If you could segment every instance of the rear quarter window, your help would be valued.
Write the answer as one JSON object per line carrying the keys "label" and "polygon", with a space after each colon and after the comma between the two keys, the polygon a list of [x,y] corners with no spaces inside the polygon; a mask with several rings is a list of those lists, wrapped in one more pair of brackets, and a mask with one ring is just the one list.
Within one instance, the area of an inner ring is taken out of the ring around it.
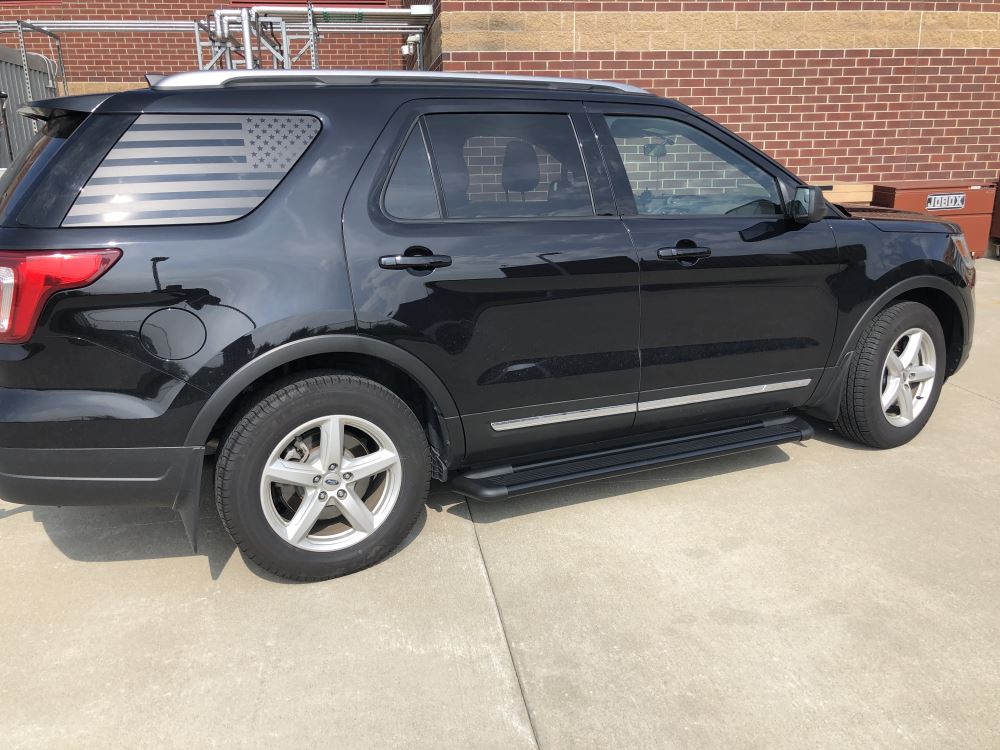
{"label": "rear quarter window", "polygon": [[45,171],[47,165],[84,118],[82,115],[69,115],[50,119],[39,129],[33,141],[26,146],[17,156],[12,164],[0,178],[0,223],[7,224],[8,214],[21,200]]}
{"label": "rear quarter window", "polygon": [[231,221],[246,215],[264,201],[304,153],[321,129],[319,119],[306,115],[141,115],[113,146],[80,192],[61,225],[68,227],[158,225],[217,223]]}

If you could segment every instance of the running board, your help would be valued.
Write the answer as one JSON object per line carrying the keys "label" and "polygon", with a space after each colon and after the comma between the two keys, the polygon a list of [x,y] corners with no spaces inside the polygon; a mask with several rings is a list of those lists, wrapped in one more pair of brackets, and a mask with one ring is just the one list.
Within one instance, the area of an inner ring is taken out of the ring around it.
{"label": "running board", "polygon": [[479,500],[494,501],[538,491],[622,475],[785,443],[806,440],[813,436],[813,428],[800,417],[786,416],[745,426],[602,451],[587,453],[560,459],[495,467],[458,475],[451,480],[450,487],[457,492]]}

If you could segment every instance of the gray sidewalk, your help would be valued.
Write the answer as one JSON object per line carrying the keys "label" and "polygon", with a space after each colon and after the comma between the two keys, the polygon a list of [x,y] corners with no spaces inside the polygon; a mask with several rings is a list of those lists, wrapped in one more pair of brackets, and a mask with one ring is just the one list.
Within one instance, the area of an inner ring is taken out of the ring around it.
{"label": "gray sidewalk", "polygon": [[172,512],[146,509],[27,508],[0,502],[0,745],[11,748],[213,747],[602,748],[1000,747],[1000,406],[1000,262],[981,260],[976,340],[971,362],[947,385],[928,429],[912,444],[887,453],[861,449],[820,428],[814,441],[521,498],[504,504],[468,503],[438,486],[415,536],[384,564],[347,578],[309,586],[279,582],[247,566],[205,503],[202,551],[193,555]]}

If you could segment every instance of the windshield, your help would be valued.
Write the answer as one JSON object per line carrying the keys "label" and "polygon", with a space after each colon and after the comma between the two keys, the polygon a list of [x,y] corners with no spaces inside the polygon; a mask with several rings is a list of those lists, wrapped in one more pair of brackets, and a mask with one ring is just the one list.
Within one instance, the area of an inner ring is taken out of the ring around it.
{"label": "windshield", "polygon": [[45,166],[84,118],[84,115],[72,114],[49,119],[39,130],[34,140],[18,153],[13,163],[0,178],[0,223],[6,223],[8,210],[16,205],[39,176],[44,172]]}

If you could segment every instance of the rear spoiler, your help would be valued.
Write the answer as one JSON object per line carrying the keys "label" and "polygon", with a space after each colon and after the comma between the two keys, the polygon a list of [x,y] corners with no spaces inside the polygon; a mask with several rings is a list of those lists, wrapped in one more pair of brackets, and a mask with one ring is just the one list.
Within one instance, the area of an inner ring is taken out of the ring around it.
{"label": "rear spoiler", "polygon": [[92,113],[113,94],[105,93],[61,97],[34,101],[18,109],[18,113],[27,118],[44,121],[71,113]]}

